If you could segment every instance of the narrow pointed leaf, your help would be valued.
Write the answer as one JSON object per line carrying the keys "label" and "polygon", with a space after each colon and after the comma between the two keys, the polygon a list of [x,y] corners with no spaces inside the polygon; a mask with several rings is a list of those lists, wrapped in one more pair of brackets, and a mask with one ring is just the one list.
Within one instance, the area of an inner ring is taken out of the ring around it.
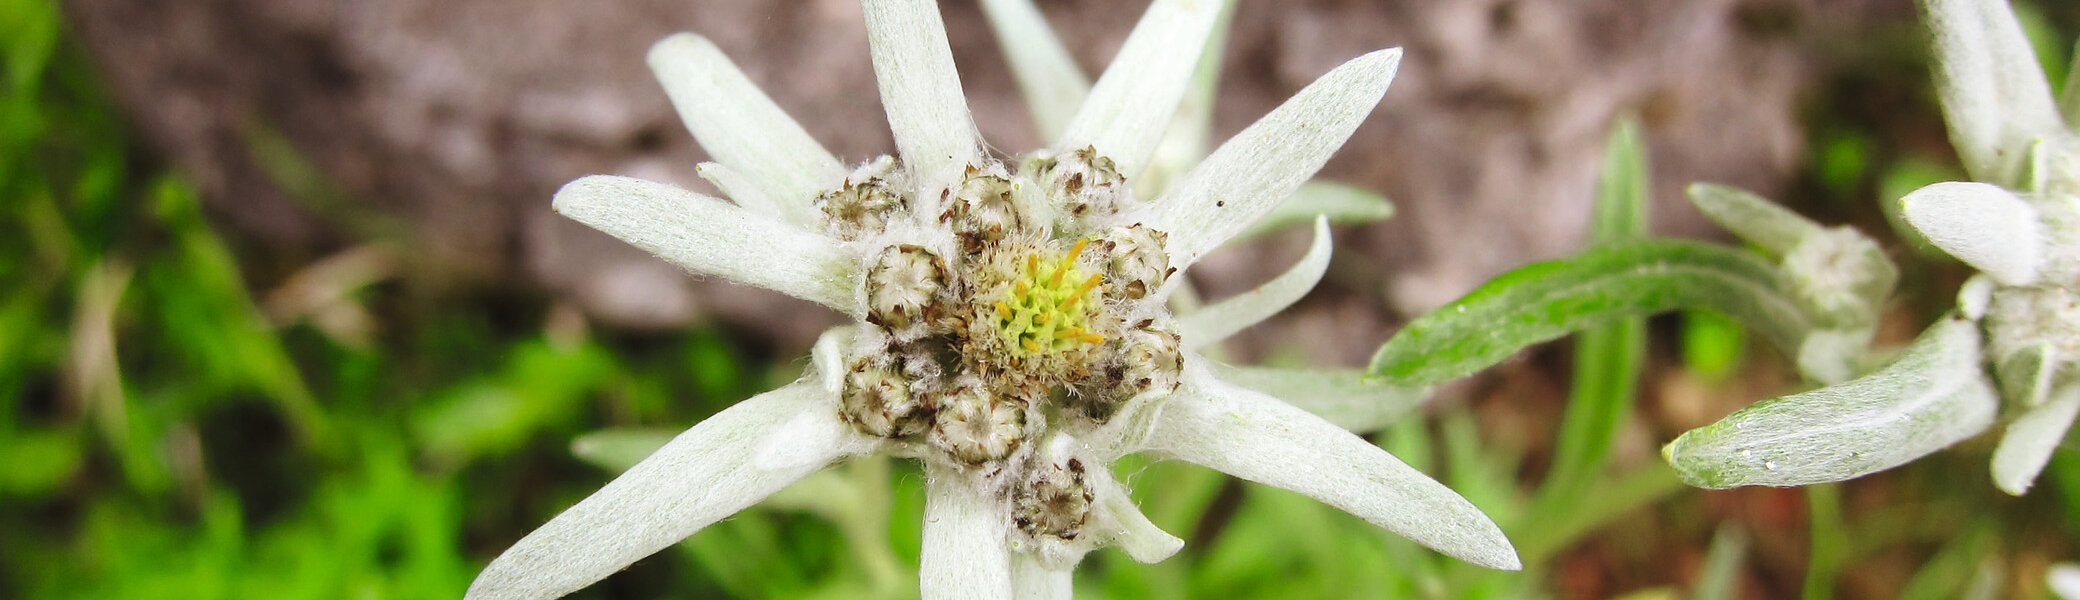
{"label": "narrow pointed leaf", "polygon": [[1142,198],[1154,198],[1166,189],[1175,177],[1184,173],[1206,156],[1211,135],[1214,107],[1225,47],[1236,6],[1235,0],[1212,0],[1220,5],[1217,19],[1200,55],[1199,62],[1169,124],[1134,188]]}
{"label": "narrow pointed leaf", "polygon": [[589,176],[571,182],[558,191],[553,201],[556,212],[616,237],[696,274],[718,276],[740,283],[782,292],[858,316],[863,310],[855,297],[857,260],[832,239],[715,199],[661,183],[617,176]]}
{"label": "narrow pointed leaf", "polygon": [[647,60],[680,116],[702,147],[719,163],[740,174],[763,193],[736,199],[741,204],[804,226],[811,221],[811,199],[842,184],[845,173],[843,166],[754,84],[709,39],[684,32],[666,38],[653,46]]}
{"label": "narrow pointed leaf", "polygon": [[882,101],[900,155],[920,191],[937,190],[953,183],[966,167],[981,160],[979,140],[968,109],[938,7],[934,0],[863,0],[862,5],[868,32],[869,46]]}
{"label": "narrow pointed leaf", "polygon": [[1182,269],[1242,231],[1287,198],[1325,163],[1380,101],[1398,66],[1402,51],[1397,48],[1371,52],[1334,69],[1222,145],[1143,211],[1140,221],[1167,234],[1172,266]]}
{"label": "narrow pointed leaf", "polygon": [[1981,432],[1992,423],[1999,402],[1980,368],[1979,332],[1976,323],[1948,317],[1929,328],[1891,364],[1870,375],[1830,387],[1762,402],[1736,412],[1716,423],[1685,433],[1663,449],[1664,456],[1692,486],[1719,489],[1748,485],[1793,486],[1840,481],[1884,470],[1933,452]]}
{"label": "narrow pointed leaf", "polygon": [[1169,398],[1145,441],[1149,451],[1217,469],[1238,477],[1308,495],[1431,548],[1473,564],[1498,569],[1516,570],[1522,565],[1508,540],[1486,515],[1460,495],[1370,443],[1326,421],[1263,394],[1219,381],[1196,359],[1189,359],[1184,387]]}
{"label": "narrow pointed leaf", "polygon": [[1178,318],[1177,328],[1184,350],[1191,351],[1215,344],[1240,331],[1271,317],[1305,296],[1319,281],[1327,269],[1332,249],[1326,217],[1318,217],[1315,223],[1314,240],[1306,254],[1289,270],[1255,289],[1237,295]]}
{"label": "narrow pointed leaf", "polygon": [[1706,183],[1696,183],[1688,187],[1687,191],[1693,205],[1708,218],[1745,240],[1776,256],[1788,254],[1805,239],[1822,231],[1822,226],[1775,203],[1747,191],[1729,186]]}
{"label": "narrow pointed leaf", "polygon": [[994,495],[984,490],[973,476],[944,466],[930,465],[928,469],[920,567],[922,597],[926,600],[983,600],[1012,598],[1012,589],[1005,509]]}
{"label": "narrow pointed leaf", "polygon": [[2006,0],[1920,0],[1920,6],[1933,35],[1936,82],[1953,143],[1973,180],[2016,186],[2029,145],[2038,138],[2048,136],[2064,128],[2049,87],[2031,45]]}
{"label": "narrow pointed leaf", "polygon": [[1295,369],[1223,365],[1209,361],[1214,374],[1224,381],[1271,396],[1322,418],[1344,429],[1355,432],[1378,431],[1420,408],[1431,390],[1426,386],[1401,385],[1390,381],[1368,379],[1362,369]]}
{"label": "narrow pointed leaf", "polygon": [[1943,182],[1920,188],[1901,199],[1903,217],[1932,244],[2006,285],[2020,286],[2034,283],[2045,257],[2046,243],[2036,210],[2020,198],[1998,186],[1974,182]]}
{"label": "narrow pointed leaf", "polygon": [[822,410],[834,416],[833,399],[815,384],[797,383],[746,400],[694,426],[590,496],[520,540],[486,567],[466,593],[467,599],[554,598],[589,585],[752,504],[840,457],[833,451],[820,462],[774,472],[751,467],[753,451],[771,431],[804,412]]}
{"label": "narrow pointed leaf", "polygon": [[1114,160],[1121,174],[1138,175],[1159,143],[1185,93],[1221,11],[1221,3],[1204,0],[1154,0],[1065,129],[1054,148],[1061,151],[1094,146],[1100,154]]}
{"label": "narrow pointed leaf", "polygon": [[1368,370],[1375,376],[1416,384],[1436,383],[1469,374],[1499,362],[1522,348],[1615,320],[1684,308],[1704,308],[1721,312],[1762,333],[1792,355],[1811,323],[1794,299],[1783,292],[1784,284],[1771,266],[1749,253],[1695,241],[1648,239],[1590,249],[1569,259],[1533,264],[1499,276],[1460,299],[1420,317],[1398,332],[1376,353]]}
{"label": "narrow pointed leaf", "polygon": [[1997,487],[2013,495],[2025,494],[2045,466],[2080,412],[2080,386],[2061,386],[2045,404],[2024,410],[2019,418],[2009,424],[1994,452],[1992,463],[1992,474]]}
{"label": "narrow pointed leaf", "polygon": [[1041,137],[1050,139],[1058,137],[1089,93],[1091,85],[1087,77],[1065,48],[1043,15],[1031,0],[982,0],[981,6],[1005,54],[1012,72],[1031,111]]}
{"label": "narrow pointed leaf", "polygon": [[1230,242],[1247,240],[1292,226],[1310,223],[1318,216],[1327,217],[1332,225],[1364,225],[1389,219],[1395,215],[1395,207],[1385,196],[1373,191],[1347,184],[1316,179],[1302,184],[1291,198],[1277,206]]}
{"label": "narrow pointed leaf", "polygon": [[[1575,359],[1573,383],[1558,431],[1552,465],[1541,491],[1541,502],[1554,502],[1552,495],[1574,495],[1597,475],[1623,421],[1631,414],[1646,347],[1646,325],[1643,317],[1630,317],[1583,330],[1575,339]],[[1635,117],[1629,115],[1619,118],[1609,134],[1588,237],[1592,245],[1608,245],[1638,239],[1648,232],[1651,186],[1645,138]]]}
{"label": "narrow pointed leaf", "polygon": [[1093,478],[1099,488],[1098,497],[1106,522],[1115,530],[1107,534],[1111,537],[1110,543],[1117,545],[1136,561],[1151,564],[1167,559],[1183,547],[1184,541],[1155,526],[1134,502],[1128,490],[1106,473]]}
{"label": "narrow pointed leaf", "polygon": [[1637,117],[1627,114],[1618,118],[1607,138],[1607,144],[1597,188],[1594,216],[1589,232],[1590,244],[1605,244],[1638,238],[1647,232],[1651,197],[1650,167],[1647,158],[1647,143]]}

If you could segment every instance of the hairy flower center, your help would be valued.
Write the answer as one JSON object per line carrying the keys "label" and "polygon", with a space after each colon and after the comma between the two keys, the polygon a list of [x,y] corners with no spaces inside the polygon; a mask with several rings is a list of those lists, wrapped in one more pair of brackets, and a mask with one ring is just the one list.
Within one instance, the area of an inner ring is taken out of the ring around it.
{"label": "hairy flower center", "polygon": [[1088,244],[1088,240],[1078,240],[1069,252],[1059,258],[1043,260],[1040,253],[1026,255],[1023,277],[1014,281],[1002,299],[995,301],[995,324],[1005,344],[1016,355],[1049,354],[1104,343],[1105,337],[1092,331],[1091,316],[1103,304],[1096,291],[1103,279],[1102,274],[1090,274],[1077,267],[1075,261]]}

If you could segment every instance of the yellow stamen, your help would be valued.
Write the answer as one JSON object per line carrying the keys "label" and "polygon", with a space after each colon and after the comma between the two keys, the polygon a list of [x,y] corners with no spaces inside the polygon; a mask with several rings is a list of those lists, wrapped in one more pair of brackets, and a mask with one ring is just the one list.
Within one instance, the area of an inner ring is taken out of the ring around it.
{"label": "yellow stamen", "polygon": [[1071,266],[1088,244],[1089,239],[1079,239],[1073,246],[1069,252],[1062,260],[1062,265],[1064,270]]}
{"label": "yellow stamen", "polygon": [[1035,325],[1044,325],[1052,320],[1053,313],[1047,312],[1041,312],[1034,315],[1032,320]]}
{"label": "yellow stamen", "polygon": [[1027,266],[1027,270],[1029,274],[1037,275],[1038,263],[1038,255],[1028,255]]}
{"label": "yellow stamen", "polygon": [[1098,286],[1101,282],[1102,274],[1094,274],[1076,289],[1075,295],[1080,296],[1085,293]]}
{"label": "yellow stamen", "polygon": [[1041,350],[1040,346],[1032,339],[1023,339],[1023,345],[1028,352],[1037,353]]}
{"label": "yellow stamen", "polygon": [[995,302],[995,307],[1000,317],[1007,320],[1013,317],[1013,311],[1002,301]]}
{"label": "yellow stamen", "polygon": [[1092,344],[1098,344],[1102,343],[1106,340],[1102,335],[1094,334],[1084,334],[1082,338],[1085,343]]}
{"label": "yellow stamen", "polygon": [[1028,283],[1024,280],[1020,280],[1015,283],[1014,289],[1015,295],[1022,299],[1027,296],[1030,290]]}

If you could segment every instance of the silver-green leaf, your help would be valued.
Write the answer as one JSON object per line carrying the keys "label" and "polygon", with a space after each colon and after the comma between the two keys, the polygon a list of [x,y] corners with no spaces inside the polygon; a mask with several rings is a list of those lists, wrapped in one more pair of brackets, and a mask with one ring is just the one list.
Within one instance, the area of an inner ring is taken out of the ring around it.
{"label": "silver-green leaf", "polygon": [[1992,425],[1999,403],[1981,368],[1980,334],[1975,322],[1946,317],[1925,331],[1896,361],[1875,373],[1838,385],[1762,402],[1736,412],[1718,422],[1683,434],[1663,449],[1664,456],[1690,486],[1718,489],[1749,485],[1796,486],[1844,480],[1891,468],[1977,434]]}

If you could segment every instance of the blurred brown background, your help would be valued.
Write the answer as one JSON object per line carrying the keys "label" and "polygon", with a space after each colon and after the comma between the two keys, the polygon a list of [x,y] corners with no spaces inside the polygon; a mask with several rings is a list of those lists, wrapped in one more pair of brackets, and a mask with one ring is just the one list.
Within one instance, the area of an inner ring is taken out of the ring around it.
{"label": "blurred brown background", "polygon": [[[197,179],[216,215],[284,271],[370,238],[399,241],[411,270],[448,287],[541,286],[621,326],[666,327],[714,317],[800,346],[833,315],[775,294],[693,278],[549,212],[549,196],[561,183],[592,172],[630,174],[705,189],[691,167],[705,157],[678,122],[642,60],[651,42],[681,29],[710,36],[815,136],[849,162],[889,151],[856,0],[753,1],[591,0],[202,0],[115,2],[70,0],[66,11],[149,144]],[[1839,92],[1843,71],[1871,62],[1873,50],[1917,44],[1910,2],[1787,0],[1646,1],[1420,0],[1384,2],[1244,0],[1226,53],[1215,138],[1224,139],[1339,62],[1372,49],[1402,45],[1408,56],[1383,103],[1323,174],[1384,192],[1397,202],[1400,216],[1380,225],[1339,231],[1340,253],[1325,292],[1270,327],[1340,332],[1309,352],[1332,365],[1361,361],[1401,317],[1456,297],[1493,274],[1579,245],[1606,128],[1621,110],[1641,113],[1652,141],[1659,233],[1716,236],[1680,199],[1680,186],[1695,179],[1726,182],[1777,195],[1796,185],[1808,148],[1801,113]],[[1041,145],[975,2],[941,3],[971,106],[989,143],[1013,154]],[[1088,73],[1102,69],[1146,3],[1079,0],[1039,3]],[[1287,265],[1300,240],[1273,239],[1271,252],[1218,254],[1196,272],[1209,297],[1243,290]],[[1921,134],[1940,146],[1940,125],[1923,125]],[[1883,64],[1919,64],[1908,55]]]}

